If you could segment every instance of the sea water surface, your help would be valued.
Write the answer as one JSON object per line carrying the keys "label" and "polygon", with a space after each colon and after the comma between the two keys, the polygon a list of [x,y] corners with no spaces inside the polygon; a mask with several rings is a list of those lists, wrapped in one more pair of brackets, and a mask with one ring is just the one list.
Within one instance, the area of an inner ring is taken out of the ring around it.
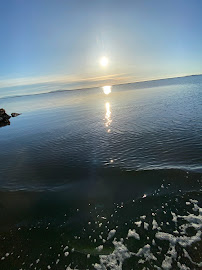
{"label": "sea water surface", "polygon": [[1,96],[0,105],[7,113],[16,112],[23,113],[19,117],[11,119],[11,124],[0,129],[0,269],[114,269],[202,269],[202,207],[202,124],[202,76],[187,77],[113,86],[110,94],[105,95],[102,88],[85,89],[16,96]]}

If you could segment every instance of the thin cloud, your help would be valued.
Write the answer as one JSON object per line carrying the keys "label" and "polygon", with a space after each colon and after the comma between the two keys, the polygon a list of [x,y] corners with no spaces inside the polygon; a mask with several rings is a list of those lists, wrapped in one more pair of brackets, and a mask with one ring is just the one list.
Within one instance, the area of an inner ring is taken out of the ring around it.
{"label": "thin cloud", "polygon": [[5,88],[23,86],[45,85],[47,85],[54,84],[59,86],[64,85],[77,84],[75,85],[81,84],[82,87],[82,83],[86,86],[89,82],[89,87],[92,87],[92,83],[94,83],[99,86],[101,83],[109,81],[109,82],[118,83],[125,81],[129,78],[126,73],[122,73],[120,74],[114,74],[102,76],[87,77],[83,77],[74,75],[52,76],[30,77],[6,79],[0,80],[0,88]]}

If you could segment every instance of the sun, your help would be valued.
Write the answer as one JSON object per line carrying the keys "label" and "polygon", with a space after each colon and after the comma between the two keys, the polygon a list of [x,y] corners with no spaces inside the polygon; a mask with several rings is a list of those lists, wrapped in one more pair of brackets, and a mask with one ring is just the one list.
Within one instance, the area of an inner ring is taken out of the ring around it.
{"label": "sun", "polygon": [[102,56],[104,57],[101,57],[100,61],[100,65],[104,67],[106,67],[107,66],[109,61],[107,57],[106,56]]}

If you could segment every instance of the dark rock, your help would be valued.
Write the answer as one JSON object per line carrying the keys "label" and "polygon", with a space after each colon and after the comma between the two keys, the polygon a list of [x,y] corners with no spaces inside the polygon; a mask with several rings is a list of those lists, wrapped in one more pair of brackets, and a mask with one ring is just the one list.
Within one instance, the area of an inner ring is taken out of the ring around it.
{"label": "dark rock", "polygon": [[13,117],[16,117],[22,114],[18,113],[11,113],[12,118]]}
{"label": "dark rock", "polygon": [[0,127],[4,127],[5,126],[10,125],[10,121],[8,120],[4,122],[5,121],[2,121],[0,123]]}
{"label": "dark rock", "polygon": [[12,117],[10,116],[9,115],[5,113],[5,114],[1,116],[5,119],[10,119]]}
{"label": "dark rock", "polygon": [[0,116],[5,114],[5,111],[2,107],[0,110]]}
{"label": "dark rock", "polygon": [[5,125],[10,125],[10,121],[8,120],[12,117],[7,114],[6,113],[4,109],[2,107],[0,110],[0,127],[7,126]]}

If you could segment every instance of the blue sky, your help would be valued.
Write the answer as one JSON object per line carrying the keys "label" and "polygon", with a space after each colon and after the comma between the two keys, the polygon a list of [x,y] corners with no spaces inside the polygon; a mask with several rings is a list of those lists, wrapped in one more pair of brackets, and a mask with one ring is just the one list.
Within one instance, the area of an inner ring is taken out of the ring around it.
{"label": "blue sky", "polygon": [[[6,0],[0,2],[0,31],[1,35],[0,44],[0,92],[4,91],[11,92],[15,90],[28,92],[34,89],[52,90],[70,88],[87,87],[109,83],[113,84],[118,83],[162,78],[202,73],[202,0],[183,0],[157,1],[143,0],[139,1],[97,0],[66,1],[50,0]],[[104,54],[109,58],[109,65],[104,68],[100,66],[99,60]]]}

